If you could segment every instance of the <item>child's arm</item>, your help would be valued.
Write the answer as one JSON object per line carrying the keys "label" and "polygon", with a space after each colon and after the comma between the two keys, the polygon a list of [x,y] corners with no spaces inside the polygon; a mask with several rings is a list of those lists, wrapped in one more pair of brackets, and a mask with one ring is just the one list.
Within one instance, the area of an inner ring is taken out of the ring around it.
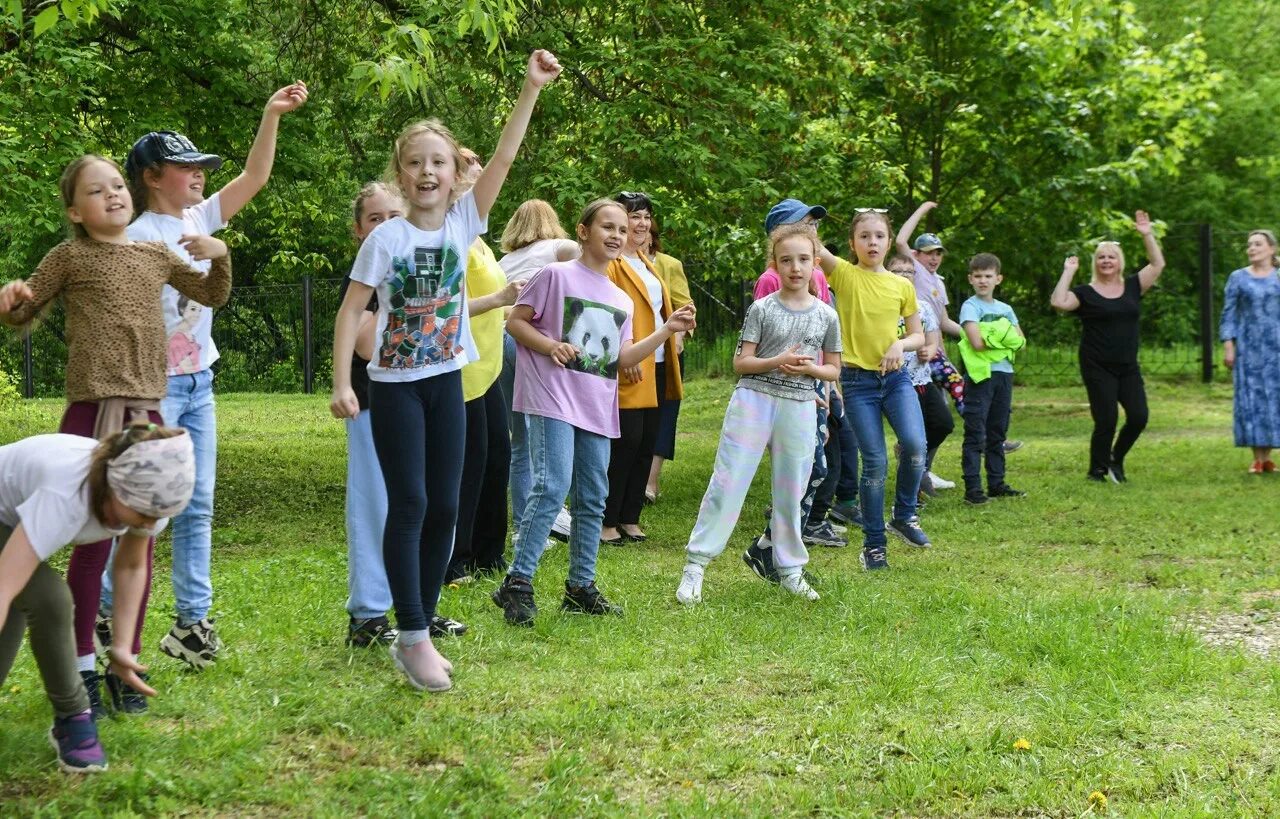
{"label": "child's arm", "polygon": [[1064,262],[1063,272],[1051,296],[1051,307],[1062,312],[1073,312],[1079,309],[1080,305],[1079,298],[1070,290],[1072,281],[1079,267],[1079,260],[1077,256],[1070,256]]}
{"label": "child's arm", "polygon": [[509,306],[515,303],[525,282],[516,281],[508,283],[505,287],[491,294],[474,298],[468,300],[468,308],[469,314],[472,318],[498,308]]}
{"label": "child's arm", "polygon": [[1154,235],[1153,228],[1149,215],[1144,211],[1140,210],[1135,213],[1135,227],[1143,237],[1144,246],[1148,257],[1148,264],[1140,270],[1138,274],[1141,291],[1144,293],[1154,285],[1160,276],[1165,266],[1165,260],[1158,241]]}
{"label": "child's arm", "polygon": [[61,293],[75,262],[69,246],[64,244],[55,247],[44,257],[28,280],[13,280],[0,289],[0,322],[16,328],[31,322],[46,305]]}
{"label": "child's arm", "polygon": [[978,322],[974,321],[965,321],[962,325],[966,336],[972,348],[976,351],[981,351],[986,349],[979,329]]}
{"label": "child's arm", "polygon": [[23,526],[20,522],[10,536],[0,554],[0,630],[4,627],[13,600],[25,587],[41,562],[27,536]]}
{"label": "child's arm", "polygon": [[219,203],[222,222],[228,222],[268,183],[274,163],[279,122],[282,115],[296,110],[306,102],[308,93],[305,83],[297,82],[276,91],[266,104],[257,133],[241,174],[221,189],[219,193]]}
{"label": "child's arm", "polygon": [[350,383],[350,371],[348,366],[355,348],[357,332],[374,287],[352,278],[335,320],[335,333],[333,349],[333,390],[330,406],[331,412],[335,418],[356,418],[359,413],[359,404]]}
{"label": "child's arm", "polygon": [[[838,381],[840,373],[840,366],[835,363],[818,364],[811,359],[807,363],[796,365],[784,363],[776,368],[789,375],[806,375],[822,381]],[[826,357],[835,356],[838,360],[839,354],[826,351]],[[830,407],[824,399],[819,398],[819,403],[825,407]]]}
{"label": "child's arm", "polygon": [[903,363],[903,354],[908,351],[917,351],[923,344],[925,338],[919,313],[915,312],[905,317],[906,333],[903,337],[893,342],[886,351],[881,361],[879,370],[881,375],[901,368]]}
{"label": "child's arm", "polygon": [[178,292],[199,303],[211,307],[219,307],[225,305],[229,299],[231,287],[231,265],[227,247],[224,242],[211,236],[184,235],[179,242],[196,261],[213,260],[208,274],[197,271],[166,248],[170,269],[168,281]]}
{"label": "child's arm", "polygon": [[507,320],[507,331],[517,343],[532,351],[549,357],[558,365],[563,367],[577,358],[580,353],[578,348],[566,342],[558,341],[545,335],[535,328],[531,322],[534,317],[534,308],[526,304],[514,306]]}
{"label": "child's arm", "polygon": [[819,248],[818,259],[819,265],[827,277],[830,278],[839,262],[839,258],[824,247],[820,245]]}
{"label": "child's arm", "polygon": [[742,375],[762,374],[789,367],[794,374],[799,374],[805,365],[813,365],[813,357],[796,352],[804,345],[796,344],[786,352],[770,358],[760,358],[756,356],[757,342],[741,341],[739,352],[734,356],[733,365],[735,373]]}
{"label": "child's arm", "polygon": [[147,670],[132,657],[131,645],[140,606],[146,591],[147,581],[146,555],[149,535],[131,531],[119,538],[113,562],[113,586],[115,590],[115,627],[113,631],[113,644],[108,650],[110,669],[126,683],[147,696],[155,696],[156,692],[137,675]]}
{"label": "child's arm", "polygon": [[473,193],[476,209],[481,220],[486,219],[499,194],[524,138],[536,101],[542,87],[559,75],[561,68],[554,55],[548,51],[540,49],[533,52],[529,58],[525,81],[515,106],[503,130],[494,154],[474,184]]}
{"label": "child's arm", "polygon": [[931,210],[937,207],[937,203],[932,201],[925,201],[916,210],[901,226],[896,236],[895,242],[897,250],[904,255],[911,257],[910,238],[925,215]]}
{"label": "child's arm", "polygon": [[672,312],[666,322],[653,333],[641,341],[632,343],[624,343],[620,352],[618,364],[621,369],[636,366],[651,354],[670,337],[678,333],[691,331],[696,325],[696,310],[693,304],[688,304]]}

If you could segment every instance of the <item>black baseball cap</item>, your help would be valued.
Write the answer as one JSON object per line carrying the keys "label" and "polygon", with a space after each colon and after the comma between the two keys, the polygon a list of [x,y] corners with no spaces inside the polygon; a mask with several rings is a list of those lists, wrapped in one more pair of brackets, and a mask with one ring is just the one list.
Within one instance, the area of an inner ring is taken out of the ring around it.
{"label": "black baseball cap", "polygon": [[134,143],[127,157],[125,165],[126,176],[132,178],[145,169],[163,162],[197,165],[209,170],[217,170],[224,163],[220,156],[200,152],[188,138],[181,134],[171,131],[153,131],[145,135]]}

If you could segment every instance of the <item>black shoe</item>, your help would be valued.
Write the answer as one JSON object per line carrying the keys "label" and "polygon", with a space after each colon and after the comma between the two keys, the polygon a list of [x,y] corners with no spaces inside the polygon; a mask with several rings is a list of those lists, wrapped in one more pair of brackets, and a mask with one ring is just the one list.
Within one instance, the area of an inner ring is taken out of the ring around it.
{"label": "black shoe", "polygon": [[981,489],[976,490],[967,490],[964,497],[965,502],[972,505],[979,505],[987,503],[990,499]]}
{"label": "black shoe", "polygon": [[1125,483],[1126,479],[1124,468],[1122,463],[1114,462],[1110,464],[1107,474],[1111,481],[1118,484]]}
{"label": "black shoe", "polygon": [[207,617],[187,626],[182,625],[178,620],[158,645],[162,653],[186,663],[193,669],[201,670],[213,664],[222,645],[221,641],[216,632],[214,621]]}
{"label": "black shoe", "polygon": [[88,696],[92,718],[96,721],[108,715],[108,710],[103,701],[101,693],[101,685],[104,677],[95,671],[81,671],[80,674]]}
{"label": "black shoe", "polygon": [[396,638],[398,634],[397,630],[391,627],[388,619],[385,615],[371,618],[359,620],[350,618],[346,644],[353,647],[366,648],[376,645],[390,645]]}
{"label": "black shoe", "polygon": [[434,615],[429,625],[429,635],[434,638],[447,636],[452,637],[462,636],[467,632],[468,628],[465,624],[454,620],[437,615]]}
{"label": "black shoe", "polygon": [[562,610],[573,613],[579,613],[593,615],[611,615],[620,616],[624,613],[621,607],[608,601],[600,591],[594,582],[582,587],[572,587],[566,581],[565,594],[561,606]]}
{"label": "black shoe", "polygon": [[503,609],[505,621],[513,625],[532,626],[537,613],[533,589],[529,581],[512,575],[507,575],[497,589],[492,593],[491,598],[498,607]]}
{"label": "black shoe", "polygon": [[[130,686],[126,684],[116,675],[108,671],[105,675],[105,683],[112,702],[112,707],[116,712],[128,715],[140,715],[148,712],[148,704],[145,696]],[[140,672],[137,676],[145,683],[148,679],[148,675]]]}
{"label": "black shoe", "polygon": [[1004,453],[1007,454],[1014,452],[1022,448],[1023,444],[1022,440],[1006,440],[1002,445]]}
{"label": "black shoe", "polygon": [[1018,490],[1006,484],[999,484],[1001,485],[989,488],[987,493],[990,498],[1021,498],[1027,495],[1027,491]]}
{"label": "black shoe", "polygon": [[774,564],[772,546],[761,547],[762,538],[757,538],[744,552],[742,557],[748,568],[760,578],[771,583],[780,583],[780,577]]}
{"label": "black shoe", "polygon": [[1092,470],[1088,472],[1086,476],[1088,480],[1096,482],[1105,482],[1107,479],[1107,471],[1096,471]]}

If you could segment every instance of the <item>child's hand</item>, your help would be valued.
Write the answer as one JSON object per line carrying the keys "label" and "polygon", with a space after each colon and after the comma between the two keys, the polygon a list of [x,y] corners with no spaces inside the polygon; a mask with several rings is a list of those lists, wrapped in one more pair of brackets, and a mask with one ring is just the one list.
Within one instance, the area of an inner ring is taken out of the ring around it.
{"label": "child's hand", "polygon": [[923,364],[931,360],[936,350],[932,345],[926,344],[916,350],[917,361]]}
{"label": "child's hand", "polygon": [[578,357],[580,352],[575,346],[566,342],[557,342],[548,353],[547,355],[560,366],[564,367]]}
{"label": "child's hand", "polygon": [[926,201],[921,204],[919,209],[923,212],[927,212],[934,209],[938,207],[938,203],[934,201]]}
{"label": "child's hand", "polygon": [[777,369],[788,375],[798,376],[799,375],[808,375],[816,377],[813,370],[817,368],[811,358],[809,361],[798,364],[781,364]]}
{"label": "child's hand", "polygon": [[556,57],[550,51],[539,49],[533,52],[529,59],[526,76],[532,82],[535,87],[540,89],[560,75],[561,67]]}
{"label": "child's hand", "polygon": [[183,235],[179,241],[179,245],[183,247],[191,256],[194,260],[199,261],[217,259],[227,255],[228,251],[227,245],[222,240],[206,235]]}
{"label": "child's hand", "polygon": [[785,353],[778,356],[774,359],[777,363],[777,368],[782,370],[791,374],[801,374],[795,369],[810,363],[814,360],[812,356],[800,354],[797,351],[801,349],[802,345],[796,344]]}
{"label": "child's hand", "polygon": [[1151,236],[1153,231],[1152,223],[1148,213],[1142,210],[1138,210],[1135,214],[1135,228],[1143,236]]}
{"label": "child's hand", "polygon": [[666,328],[673,333],[688,332],[696,327],[696,310],[692,304],[687,304],[672,313],[665,323]]}
{"label": "child's hand", "polygon": [[147,667],[139,664],[131,655],[127,648],[113,646],[107,650],[109,671],[113,673],[123,682],[148,697],[153,697],[157,695],[156,691],[147,685],[139,675],[146,672]]}
{"label": "child's hand", "polygon": [[901,369],[903,362],[903,351],[901,341],[894,341],[890,346],[884,355],[880,364],[879,371],[881,375]]}
{"label": "child's hand", "polygon": [[330,408],[332,416],[338,419],[355,419],[359,413],[359,405],[358,400],[354,392],[349,386],[341,390],[335,389],[331,398]]}
{"label": "child's hand", "polygon": [[305,83],[300,81],[295,82],[276,91],[269,99],[266,105],[266,111],[276,115],[280,115],[294,111],[301,107],[308,100],[308,91]]}
{"label": "child's hand", "polygon": [[514,281],[507,284],[501,292],[501,306],[509,306],[515,303],[525,283],[524,281]]}
{"label": "child's hand", "polygon": [[1064,262],[1063,273],[1074,277],[1079,268],[1079,258],[1073,255],[1067,258]]}
{"label": "child's hand", "polygon": [[20,304],[34,298],[32,291],[22,279],[15,279],[0,288],[0,314],[7,314]]}

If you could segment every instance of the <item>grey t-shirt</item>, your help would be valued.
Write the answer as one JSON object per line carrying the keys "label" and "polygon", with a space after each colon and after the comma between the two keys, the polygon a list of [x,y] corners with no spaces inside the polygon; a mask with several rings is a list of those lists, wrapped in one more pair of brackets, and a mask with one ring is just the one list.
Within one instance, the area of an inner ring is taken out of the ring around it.
{"label": "grey t-shirt", "polygon": [[[748,310],[740,338],[739,351],[743,341],[757,344],[755,356],[762,358],[771,358],[799,345],[798,353],[818,358],[820,352],[838,358],[841,348],[839,320],[833,308],[815,298],[808,309],[799,311],[790,309],[781,302],[778,291],[753,303]],[[787,375],[777,369],[767,373],[743,375],[737,385],[773,396],[796,400],[814,400],[816,379],[806,375]]]}

